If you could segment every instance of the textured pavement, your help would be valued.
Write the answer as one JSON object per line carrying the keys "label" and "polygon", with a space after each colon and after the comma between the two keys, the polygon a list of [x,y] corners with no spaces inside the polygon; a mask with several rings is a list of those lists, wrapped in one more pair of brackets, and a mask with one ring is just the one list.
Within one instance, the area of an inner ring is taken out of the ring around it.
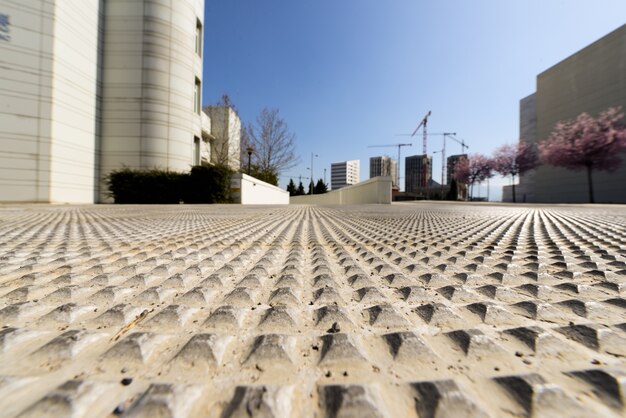
{"label": "textured pavement", "polygon": [[525,417],[618,417],[626,415],[626,206],[521,206],[423,203],[349,207],[133,206],[0,206],[0,413],[3,417],[196,416],[221,417]]}

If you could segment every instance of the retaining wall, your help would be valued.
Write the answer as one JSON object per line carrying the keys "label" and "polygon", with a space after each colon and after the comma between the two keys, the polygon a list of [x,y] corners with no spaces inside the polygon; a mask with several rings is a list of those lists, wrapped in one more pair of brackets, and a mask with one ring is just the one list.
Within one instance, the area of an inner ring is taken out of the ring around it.
{"label": "retaining wall", "polygon": [[232,175],[231,180],[231,196],[234,203],[257,205],[270,204],[289,204],[289,193],[285,190],[242,173],[237,173]]}
{"label": "retaining wall", "polygon": [[289,202],[292,204],[319,204],[323,205],[376,204],[390,204],[392,200],[392,181],[390,176],[380,176],[349,186],[323,194],[316,195],[296,196],[290,197]]}

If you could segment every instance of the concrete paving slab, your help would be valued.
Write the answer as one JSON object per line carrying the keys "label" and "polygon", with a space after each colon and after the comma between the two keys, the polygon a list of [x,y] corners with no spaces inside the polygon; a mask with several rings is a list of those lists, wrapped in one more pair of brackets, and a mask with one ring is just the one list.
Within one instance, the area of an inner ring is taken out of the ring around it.
{"label": "concrete paving slab", "polygon": [[246,207],[231,205],[197,206],[84,206],[0,205],[0,409],[5,417],[189,416],[194,417],[412,417],[625,416],[626,412],[626,206],[558,205],[439,204],[430,202],[386,205]]}

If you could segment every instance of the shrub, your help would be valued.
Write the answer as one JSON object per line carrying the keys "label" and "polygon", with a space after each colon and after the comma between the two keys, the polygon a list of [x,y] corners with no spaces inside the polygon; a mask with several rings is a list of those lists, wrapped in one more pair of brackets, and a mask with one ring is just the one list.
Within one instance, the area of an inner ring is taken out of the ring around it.
{"label": "shrub", "polygon": [[230,178],[230,172],[227,168],[213,167],[199,167],[192,167],[191,173],[182,173],[165,170],[154,169],[150,170],[134,170],[127,168],[111,172],[106,179],[109,192],[115,203],[122,204],[176,204],[181,202],[192,203],[215,203],[228,202],[229,198]]}
{"label": "shrub", "polygon": [[458,199],[458,185],[456,179],[453,178],[450,183],[450,188],[447,193],[445,197],[446,200],[451,201],[457,201]]}
{"label": "shrub", "polygon": [[230,199],[230,179],[232,172],[228,168],[221,166],[194,166],[188,176],[184,193],[183,199],[185,203],[227,203]]}

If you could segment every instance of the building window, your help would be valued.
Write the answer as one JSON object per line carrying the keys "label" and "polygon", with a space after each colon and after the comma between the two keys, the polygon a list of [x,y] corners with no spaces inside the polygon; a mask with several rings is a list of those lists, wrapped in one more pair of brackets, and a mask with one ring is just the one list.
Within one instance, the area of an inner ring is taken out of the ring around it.
{"label": "building window", "polygon": [[202,24],[199,19],[197,21],[195,35],[195,51],[200,58],[202,55]]}
{"label": "building window", "polygon": [[193,166],[197,166],[201,164],[201,154],[200,141],[201,141],[199,137],[194,137],[193,156]]}
{"label": "building window", "polygon": [[197,78],[195,79],[194,100],[194,111],[195,113],[200,114],[201,108],[201,81]]}

